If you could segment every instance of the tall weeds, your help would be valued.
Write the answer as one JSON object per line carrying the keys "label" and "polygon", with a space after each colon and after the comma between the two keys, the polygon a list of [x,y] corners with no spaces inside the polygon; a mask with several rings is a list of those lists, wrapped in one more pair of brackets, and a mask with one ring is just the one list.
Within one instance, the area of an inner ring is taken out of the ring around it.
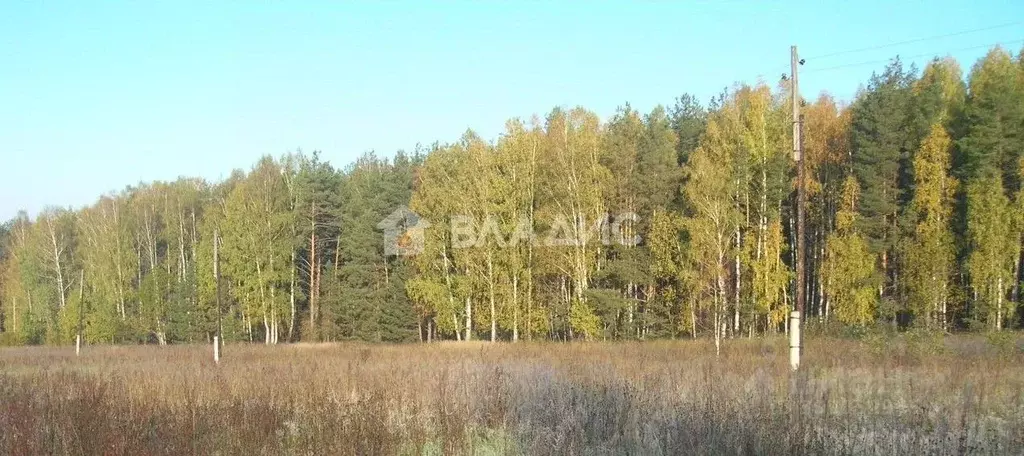
{"label": "tall weeds", "polygon": [[76,359],[71,348],[13,348],[0,351],[0,454],[647,454],[1019,454],[1024,451],[1024,354],[995,346],[978,337],[935,340],[905,340],[872,347],[871,342],[825,339],[810,339],[802,371],[790,374],[783,340],[726,341],[720,358],[706,342],[519,344],[454,343],[407,346],[334,345],[228,346],[220,366],[212,364],[208,346],[89,347]]}

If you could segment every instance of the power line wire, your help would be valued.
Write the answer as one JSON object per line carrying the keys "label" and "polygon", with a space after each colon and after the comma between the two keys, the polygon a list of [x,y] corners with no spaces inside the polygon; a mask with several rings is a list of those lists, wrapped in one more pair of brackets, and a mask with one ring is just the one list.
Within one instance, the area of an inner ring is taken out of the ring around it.
{"label": "power line wire", "polygon": [[[812,68],[802,71],[806,73],[826,71],[850,67],[889,62],[892,59],[882,59],[856,63],[845,64],[822,68]],[[948,53],[959,52],[984,48],[990,48],[995,46],[1006,45],[1024,42],[1024,39],[1019,39],[989,44],[969,47],[946,51]],[[930,52],[904,57],[906,59],[910,59],[933,56],[939,56],[938,52]]]}
{"label": "power line wire", "polygon": [[955,32],[927,37],[919,38],[856,49],[829,53],[805,58],[809,59],[819,59],[841,55],[863,52],[897,46],[956,36],[1008,27],[1017,25],[1024,24],[1023,20],[1009,23],[968,30]]}

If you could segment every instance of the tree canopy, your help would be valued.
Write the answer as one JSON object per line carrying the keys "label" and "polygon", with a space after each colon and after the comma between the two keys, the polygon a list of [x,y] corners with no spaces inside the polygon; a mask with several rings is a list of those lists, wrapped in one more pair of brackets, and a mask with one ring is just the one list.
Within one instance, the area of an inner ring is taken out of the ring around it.
{"label": "tree canopy", "polygon": [[[556,107],[542,117],[511,119],[493,141],[469,130],[456,140],[384,156],[369,152],[344,167],[330,164],[321,152],[269,156],[217,183],[191,178],[132,185],[82,208],[50,207],[31,217],[24,212],[0,226],[0,341],[7,344],[71,343],[81,322],[88,343],[181,343],[209,341],[219,330],[228,340],[271,344],[296,341],[577,340],[747,336],[782,332],[795,295],[795,189],[789,80],[774,86],[737,84],[705,104],[690,94],[643,112],[626,103],[605,120],[583,107]],[[811,321],[861,327],[877,324],[955,330],[1019,327],[1024,235],[1024,59],[997,47],[973,65],[966,81],[955,59],[935,59],[920,71],[893,59],[847,105],[825,94],[802,101],[807,180],[807,311]],[[213,276],[215,234],[219,251],[220,287]]]}

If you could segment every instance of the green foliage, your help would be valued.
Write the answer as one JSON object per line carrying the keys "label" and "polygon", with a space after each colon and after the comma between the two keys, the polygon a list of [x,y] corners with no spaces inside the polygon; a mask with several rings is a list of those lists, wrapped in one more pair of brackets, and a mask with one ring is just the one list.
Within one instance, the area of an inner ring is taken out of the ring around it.
{"label": "green foliage", "polygon": [[[70,344],[82,324],[87,343],[206,343],[219,332],[229,341],[278,342],[356,340],[374,342],[485,338],[497,340],[695,337],[699,333],[734,336],[780,332],[794,300],[795,219],[789,84],[777,86],[737,84],[704,106],[689,94],[643,114],[626,104],[604,122],[585,108],[555,108],[543,119],[511,119],[493,142],[469,130],[457,141],[387,158],[368,152],[347,167],[332,166],[319,152],[268,157],[216,184],[190,178],[141,184],[108,194],[82,209],[48,208],[33,218],[23,213],[0,227],[0,340],[9,343]],[[915,326],[930,329],[999,329],[1019,325],[1024,235],[1024,59],[996,48],[973,66],[967,85],[953,59],[935,59],[920,74],[895,60],[870,81],[848,108],[826,95],[802,104],[807,207],[808,320],[822,320],[816,331],[867,334],[882,320],[887,331]],[[405,206],[431,225],[420,233],[404,221],[403,243],[423,235],[423,250],[411,256],[389,254],[377,223]],[[914,331],[899,343],[911,348],[921,336]]]}
{"label": "green foliage", "polygon": [[989,331],[985,333],[986,341],[996,352],[1005,357],[1009,357],[1013,355],[1024,351],[1019,344],[1019,335],[1012,332],[1002,331]]}
{"label": "green foliage", "polygon": [[908,210],[915,225],[913,234],[902,257],[905,263],[906,285],[909,290],[909,306],[914,315],[920,317],[925,326],[946,327],[952,276],[955,265],[955,248],[951,221],[953,213],[954,198],[958,183],[950,174],[951,162],[951,140],[943,127],[936,123],[914,157],[915,183],[913,200]]}
{"label": "green foliage", "polygon": [[958,142],[966,157],[965,174],[973,178],[985,178],[998,173],[1008,195],[1019,187],[1020,179],[1017,164],[1024,150],[1024,136],[1021,131],[1024,120],[1024,84],[1021,84],[1021,71],[1013,62],[1009,53],[997,46],[973,66],[969,79],[969,94],[966,107],[966,134]]}
{"label": "green foliage", "polygon": [[1015,232],[1014,213],[1010,201],[1003,192],[1000,174],[991,174],[985,177],[973,180],[967,187],[967,236],[971,250],[965,267],[970,276],[970,284],[975,297],[972,317],[980,321],[985,321],[991,329],[1001,329],[1012,310],[1006,302],[1006,293],[1013,280],[1014,265],[1019,259],[1020,234]]}
{"label": "green foliage", "polygon": [[697,295],[703,298],[710,294],[711,309],[707,309],[714,317],[712,327],[717,328],[725,313],[727,261],[732,253],[731,235],[740,215],[732,199],[734,192],[733,168],[735,143],[731,140],[728,119],[731,113],[727,110],[709,119],[704,139],[691,156],[686,167],[687,180],[683,192],[688,208],[689,215],[683,222],[690,240],[691,260],[697,276]]}
{"label": "green foliage", "polygon": [[916,147],[915,140],[908,127],[911,121],[910,117],[912,72],[905,70],[897,58],[880,74],[873,75],[865,92],[861,93],[851,107],[850,139],[852,148],[852,169],[861,188],[861,196],[858,206],[858,230],[865,238],[873,254],[888,255],[898,238],[896,218],[900,211],[900,205],[907,191],[906,178],[909,152]]}
{"label": "green foliage", "polygon": [[671,126],[677,137],[677,160],[680,165],[687,164],[690,154],[697,148],[699,141],[705,130],[708,112],[692,94],[686,94],[677,98],[670,112]]}
{"label": "green foliage", "polygon": [[923,138],[929,135],[934,125],[938,124],[952,131],[958,132],[963,127],[962,118],[966,102],[967,90],[959,64],[951,58],[947,57],[942,59],[936,58],[925,67],[919,79],[912,84],[915,112],[910,116],[919,137]]}
{"label": "green foliage", "polygon": [[825,291],[834,302],[835,314],[841,322],[852,325],[865,326],[874,321],[876,309],[878,305],[878,283],[875,270],[876,258],[869,250],[867,244],[855,229],[857,209],[859,200],[859,187],[856,180],[852,176],[847,179],[844,187],[842,207],[837,214],[837,230],[827,242],[822,275]]}
{"label": "green foliage", "polygon": [[907,332],[905,336],[907,346],[907,350],[919,359],[940,355],[946,352],[945,336],[943,332],[939,331],[919,328],[916,328]]}
{"label": "green foliage", "polygon": [[694,310],[694,299],[689,299],[692,283],[687,254],[689,250],[686,245],[687,240],[684,236],[684,223],[681,217],[670,212],[655,212],[645,244],[651,253],[651,273],[654,280],[655,293],[649,306],[651,313],[651,320],[657,330],[656,336],[674,336],[692,331],[692,314]]}
{"label": "green foliage", "polygon": [[600,332],[600,320],[589,301],[575,300],[570,304],[569,323],[575,336],[590,340],[596,337]]}

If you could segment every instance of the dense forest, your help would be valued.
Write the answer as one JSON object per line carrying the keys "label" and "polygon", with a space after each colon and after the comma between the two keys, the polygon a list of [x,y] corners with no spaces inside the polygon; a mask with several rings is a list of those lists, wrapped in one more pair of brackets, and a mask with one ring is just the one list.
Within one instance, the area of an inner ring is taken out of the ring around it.
{"label": "dense forest", "polygon": [[[370,153],[339,169],[314,152],[262,158],[248,172],[237,170],[221,183],[191,178],[134,185],[80,209],[48,208],[33,219],[24,213],[0,226],[0,341],[7,344],[64,344],[73,341],[81,323],[88,343],[180,343],[209,341],[220,323],[226,340],[263,342],[596,339],[681,338],[715,334],[734,337],[782,332],[794,299],[795,189],[789,81],[735,86],[704,104],[688,94],[644,114],[626,105],[605,121],[583,108],[555,108],[543,118],[509,120],[493,142],[468,131],[458,140],[384,158]],[[802,102],[807,204],[807,324],[825,331],[853,331],[874,326],[961,331],[1000,330],[1019,326],[1024,225],[1024,57],[996,48],[974,64],[966,78],[956,60],[936,58],[921,70],[894,60],[871,78],[847,106],[825,95]],[[418,255],[387,255],[380,221],[403,206],[431,222]],[[546,233],[560,220],[570,220],[565,244],[501,241],[519,235],[524,222],[535,233]],[[603,214],[637,214],[615,233],[640,242],[599,242]],[[470,245],[453,237],[454,218],[477,220],[479,237]],[[218,236],[220,287],[214,277],[214,233]]]}

